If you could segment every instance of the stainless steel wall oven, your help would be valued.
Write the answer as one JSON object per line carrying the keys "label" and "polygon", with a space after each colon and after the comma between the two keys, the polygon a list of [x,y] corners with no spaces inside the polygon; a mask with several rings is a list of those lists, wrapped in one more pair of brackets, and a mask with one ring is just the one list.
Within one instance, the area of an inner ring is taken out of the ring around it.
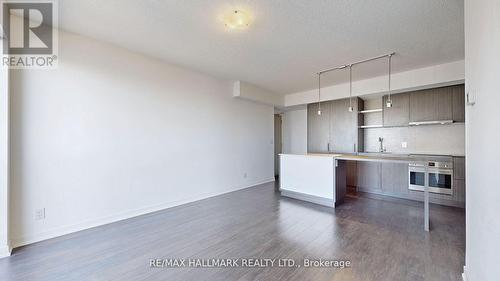
{"label": "stainless steel wall oven", "polygon": [[409,189],[412,190],[423,191],[425,184],[425,177],[428,177],[429,191],[435,193],[453,195],[453,165],[452,159],[445,158],[438,161],[415,162],[409,164]]}

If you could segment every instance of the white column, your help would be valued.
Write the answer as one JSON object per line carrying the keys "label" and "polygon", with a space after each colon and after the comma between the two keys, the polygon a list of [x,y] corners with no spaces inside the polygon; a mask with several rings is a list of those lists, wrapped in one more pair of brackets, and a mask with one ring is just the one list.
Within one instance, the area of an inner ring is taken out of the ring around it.
{"label": "white column", "polygon": [[[2,257],[9,256],[11,251],[9,240],[9,98],[8,69],[4,68],[0,66],[0,258]],[[3,55],[2,48],[3,44],[2,39],[0,39],[0,59]]]}
{"label": "white column", "polygon": [[499,260],[500,246],[500,192],[498,174],[500,151],[497,147],[500,136],[500,112],[499,108],[500,100],[499,81],[500,65],[500,2],[496,0],[465,0],[465,57],[466,91],[469,96],[469,104],[466,109],[466,255],[464,273],[464,280],[499,280],[500,272]]}

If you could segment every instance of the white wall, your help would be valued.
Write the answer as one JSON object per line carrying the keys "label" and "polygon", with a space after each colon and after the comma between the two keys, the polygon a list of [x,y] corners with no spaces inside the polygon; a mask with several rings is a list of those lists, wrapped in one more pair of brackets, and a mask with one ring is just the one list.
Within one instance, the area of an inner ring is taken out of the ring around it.
{"label": "white wall", "polygon": [[[176,67],[109,45],[68,33],[59,33],[59,69],[49,71],[45,70],[13,71],[11,79],[12,87],[12,236],[15,246],[203,198],[273,180],[273,107],[231,97],[234,83]],[[34,220],[35,210],[46,207],[46,220]]]}
{"label": "white wall", "polygon": [[468,281],[490,281],[499,280],[500,272],[500,193],[498,173],[500,166],[500,151],[498,147],[500,136],[500,92],[499,88],[500,66],[500,2],[488,0],[465,0],[465,41],[466,90],[475,97],[476,105],[468,106],[466,112],[466,155],[467,159],[466,244],[466,267],[465,271]]}
{"label": "white wall", "polygon": [[283,153],[292,154],[303,154],[307,153],[307,109],[308,108],[304,107],[299,109],[286,111],[282,114],[282,124],[283,135],[282,139],[283,147]]}
{"label": "white wall", "polygon": [[[393,74],[391,80],[391,87],[394,93],[423,89],[444,86],[459,84],[463,83],[464,79],[464,61],[458,61],[401,72]],[[353,95],[360,96],[385,93],[387,90],[387,75],[372,78],[353,82]],[[284,98],[284,106],[291,106],[310,103],[318,101],[318,89],[311,89],[311,90],[288,94]],[[334,100],[349,97],[349,83],[344,83],[322,88],[321,95],[321,100]],[[397,59],[396,55],[393,59]]]}
{"label": "white wall", "polygon": [[[9,214],[8,203],[9,193],[9,113],[8,70],[0,66],[0,257],[7,256],[10,254],[9,236],[8,234],[9,228],[8,220]],[[2,39],[0,39],[0,54],[2,54],[2,48],[3,44]]]}
{"label": "white wall", "polygon": [[239,81],[235,81],[233,85],[233,96],[239,98],[245,99],[257,102],[275,106],[283,106],[284,102],[284,96],[267,90],[247,82]]}

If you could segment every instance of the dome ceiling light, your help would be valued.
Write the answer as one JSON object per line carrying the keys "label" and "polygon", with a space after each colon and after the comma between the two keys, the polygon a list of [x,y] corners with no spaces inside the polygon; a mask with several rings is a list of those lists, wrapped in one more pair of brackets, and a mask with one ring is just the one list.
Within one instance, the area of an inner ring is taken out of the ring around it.
{"label": "dome ceiling light", "polygon": [[252,17],[250,13],[242,10],[236,9],[237,10],[232,10],[223,16],[223,20],[224,24],[228,29],[235,30],[240,30],[248,28],[252,21]]}

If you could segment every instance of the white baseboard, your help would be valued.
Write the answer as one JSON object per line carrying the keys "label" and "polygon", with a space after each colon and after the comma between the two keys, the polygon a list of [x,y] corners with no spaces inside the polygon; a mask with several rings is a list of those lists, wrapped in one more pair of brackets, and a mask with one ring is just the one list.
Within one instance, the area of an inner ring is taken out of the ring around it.
{"label": "white baseboard", "polygon": [[94,219],[75,224],[58,227],[39,233],[18,237],[14,237],[12,240],[12,246],[13,248],[30,244],[57,237],[76,232],[95,227],[123,220],[150,213],[201,200],[220,195],[240,190],[275,181],[274,177],[266,180],[253,183],[249,185],[242,186],[219,192],[200,194],[197,196],[177,201],[170,202],[162,204],[123,212],[113,215]]}
{"label": "white baseboard", "polygon": [[333,199],[330,199],[312,195],[307,194],[298,192],[291,191],[283,189],[280,189],[281,195],[283,196],[292,198],[313,203],[333,208],[335,207],[335,203]]}
{"label": "white baseboard", "polygon": [[7,257],[11,255],[12,248],[8,245],[0,247],[0,258],[2,258]]}
{"label": "white baseboard", "polygon": [[470,281],[472,280],[468,277],[466,265],[465,267],[464,265],[463,270],[462,277],[463,281]]}

